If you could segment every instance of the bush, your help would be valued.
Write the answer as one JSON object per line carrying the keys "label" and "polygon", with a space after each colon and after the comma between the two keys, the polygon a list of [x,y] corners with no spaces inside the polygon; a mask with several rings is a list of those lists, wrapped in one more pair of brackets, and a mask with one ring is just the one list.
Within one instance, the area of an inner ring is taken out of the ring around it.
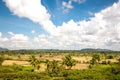
{"label": "bush", "polygon": [[108,64],[112,63],[110,62],[112,61],[108,61]]}
{"label": "bush", "polygon": [[0,65],[1,67],[3,60],[4,62],[4,57],[0,56]]}
{"label": "bush", "polygon": [[16,80],[14,79],[20,80],[18,79],[23,80],[39,80],[44,76],[37,73],[29,72],[13,72],[11,73],[4,73],[0,74],[0,79],[7,80]]}
{"label": "bush", "polygon": [[111,55],[108,55],[107,58],[108,59],[112,59],[115,58]]}
{"label": "bush", "polygon": [[102,61],[102,64],[107,64],[107,62],[106,61]]}
{"label": "bush", "polygon": [[116,75],[116,76],[115,80],[120,80],[120,74]]}
{"label": "bush", "polygon": [[104,78],[100,72],[98,72],[91,70],[75,70],[77,71],[73,70],[72,71],[68,71],[67,73],[66,80],[105,80],[105,76]]}
{"label": "bush", "polygon": [[33,72],[34,71],[34,67],[30,66],[26,67],[24,67],[23,66],[22,71],[28,71]]}

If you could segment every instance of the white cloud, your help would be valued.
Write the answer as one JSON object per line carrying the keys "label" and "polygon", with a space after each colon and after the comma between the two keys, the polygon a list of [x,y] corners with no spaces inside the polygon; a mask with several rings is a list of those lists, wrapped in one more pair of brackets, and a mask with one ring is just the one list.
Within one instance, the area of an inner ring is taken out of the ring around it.
{"label": "white cloud", "polygon": [[12,32],[8,32],[9,35],[13,36],[16,35]]}
{"label": "white cloud", "polygon": [[49,20],[50,18],[50,14],[48,14],[44,6],[41,5],[41,0],[3,0],[6,4],[8,8],[9,8],[12,13],[13,11],[13,14],[19,16],[20,17],[24,17],[28,18],[33,21],[36,22],[40,22],[44,20]]}
{"label": "white cloud", "polygon": [[[41,0],[3,0],[6,4],[6,5],[14,15],[16,15],[20,17],[24,17],[29,19],[33,21],[34,22],[36,22],[40,24],[41,26],[42,24],[42,26],[48,33],[53,34],[54,31],[55,33],[55,28],[54,24],[50,21],[50,15],[47,11],[45,7],[41,4]],[[46,24],[47,21],[48,24]]]}
{"label": "white cloud", "polygon": [[90,16],[94,16],[94,13],[90,11],[88,11],[88,13]]}
{"label": "white cloud", "polygon": [[10,40],[15,41],[22,41],[20,42],[28,41],[29,38],[28,37],[23,35],[24,34],[16,34],[10,38],[12,39]]}
{"label": "white cloud", "polygon": [[7,42],[8,40],[8,38],[4,37],[3,36],[1,32],[0,33],[0,46],[3,42]]}
{"label": "white cloud", "polygon": [[[22,34],[14,34],[13,32],[9,32],[7,33],[11,35],[10,36],[9,41],[7,45],[9,45],[9,48],[12,49],[22,49],[31,48],[32,47],[32,46],[28,37],[29,36],[26,36]],[[31,47],[29,47],[30,45]]]}
{"label": "white cloud", "polygon": [[71,1],[68,2],[68,3],[64,1],[62,3],[63,8],[65,8],[72,9],[73,7],[71,3],[73,2]]}
{"label": "white cloud", "polygon": [[10,40],[9,39],[5,37],[4,38],[1,32],[0,33],[0,47],[3,47],[5,44],[6,43]]}
{"label": "white cloud", "polygon": [[34,38],[34,43],[37,44],[38,47],[42,49],[46,49],[44,48],[49,49],[50,49],[52,45],[52,43],[47,39],[49,39],[49,35],[48,38],[46,35],[42,34],[43,35],[39,35],[39,36]]}
{"label": "white cloud", "polygon": [[8,32],[8,34],[9,34],[11,38],[9,39],[12,41],[22,41],[20,42],[24,41],[22,42],[27,41],[30,39],[28,37],[22,34],[15,34],[12,32]]}
{"label": "white cloud", "polygon": [[31,33],[34,34],[36,33],[35,30],[32,30]]}
{"label": "white cloud", "polygon": [[2,33],[0,31],[0,37],[2,37]]}
{"label": "white cloud", "polygon": [[[8,32],[9,36],[9,38],[0,37],[0,46],[3,47],[11,49],[22,49],[31,48],[32,47],[32,46],[28,37],[22,34],[15,34],[12,32]],[[31,47],[29,47],[30,45]]]}
{"label": "white cloud", "polygon": [[84,0],[70,0],[67,2],[63,1],[62,4],[63,13],[68,13],[70,9],[73,9],[75,7],[71,4],[74,2],[80,4],[86,1]]}
{"label": "white cloud", "polygon": [[[111,6],[99,12],[94,14],[95,16],[88,21],[85,20],[76,22],[73,20],[71,20],[66,23],[65,22],[60,26],[55,26],[50,19],[50,15],[45,8],[40,2],[39,4],[39,0],[17,0],[19,2],[16,2],[16,0],[8,0],[4,0],[11,11],[12,12],[20,17],[24,17],[28,18],[33,21],[38,23],[43,26],[43,28],[50,34],[46,35],[44,34],[34,38],[33,40],[29,40],[27,36],[25,36],[22,34],[15,34],[8,32],[13,36],[9,39],[12,41],[12,40],[23,41],[21,40],[26,41],[26,42],[22,44],[30,45],[30,46],[27,47],[42,48],[50,48],[69,49],[79,49],[88,47],[95,48],[106,48],[116,50],[120,50],[120,11],[119,12],[120,6],[120,2],[116,3],[115,3]],[[31,15],[35,13],[37,15]],[[14,5],[14,1],[17,3],[15,4]],[[19,43],[17,46],[18,46],[21,44]],[[74,0],[75,1],[73,2],[77,1],[79,0]],[[41,15],[42,17],[42,18],[40,17]],[[31,7],[34,6],[33,8]],[[35,11],[33,10],[36,9]],[[23,47],[22,45],[21,47]],[[31,41],[31,44],[30,43]]]}
{"label": "white cloud", "polygon": [[71,1],[76,2],[80,4],[81,3],[85,2],[87,0],[73,0]]}

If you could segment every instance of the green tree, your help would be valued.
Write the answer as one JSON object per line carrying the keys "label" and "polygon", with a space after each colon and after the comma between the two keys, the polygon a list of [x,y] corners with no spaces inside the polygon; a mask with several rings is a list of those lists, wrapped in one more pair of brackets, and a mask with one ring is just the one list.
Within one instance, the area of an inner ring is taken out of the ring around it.
{"label": "green tree", "polygon": [[4,59],[5,58],[0,56],[0,66],[1,66],[4,60]]}
{"label": "green tree", "polygon": [[96,54],[95,53],[92,57],[92,60],[90,60],[90,67],[93,65],[98,64],[100,61],[100,55]]}
{"label": "green tree", "polygon": [[61,70],[60,69],[58,61],[54,60],[51,62],[51,67],[52,73],[57,73]]}
{"label": "green tree", "polygon": [[33,54],[32,57],[31,55],[29,61],[31,65],[35,67],[39,66],[39,64],[38,66],[39,62],[35,57]]}
{"label": "green tree", "polygon": [[46,71],[49,72],[50,72],[51,68],[51,62],[48,60],[45,61],[46,65]]}
{"label": "green tree", "polygon": [[55,60],[52,61],[46,60],[46,68],[47,66],[46,70],[50,75],[55,74],[56,75],[60,73],[60,71],[64,70],[63,69],[59,62]]}
{"label": "green tree", "polygon": [[68,55],[66,56],[62,59],[63,61],[63,65],[66,65],[68,69],[71,69],[73,65],[74,67],[76,64],[76,60],[72,59],[71,55]]}

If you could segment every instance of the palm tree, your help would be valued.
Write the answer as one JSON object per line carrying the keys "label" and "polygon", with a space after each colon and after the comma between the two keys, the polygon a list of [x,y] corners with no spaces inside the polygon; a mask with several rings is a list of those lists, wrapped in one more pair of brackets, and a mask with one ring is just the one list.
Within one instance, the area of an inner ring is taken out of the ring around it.
{"label": "palm tree", "polygon": [[61,71],[61,66],[60,66],[58,61],[54,60],[52,61],[46,60],[46,62],[45,62],[47,67],[46,70],[49,74],[54,73],[56,74]]}
{"label": "palm tree", "polygon": [[46,65],[47,69],[46,67],[47,72],[50,72],[51,66],[51,62],[48,60],[45,61]]}
{"label": "palm tree", "polygon": [[30,60],[29,61],[32,66],[36,67],[39,63],[39,62],[35,57],[33,54],[31,57],[30,55]]}
{"label": "palm tree", "polygon": [[59,66],[58,61],[54,60],[51,62],[51,65],[52,73],[58,73],[59,71]]}
{"label": "palm tree", "polygon": [[73,65],[74,67],[76,64],[76,60],[72,59],[71,55],[69,55],[65,56],[62,60],[63,60],[63,65],[65,65],[69,68],[67,69],[71,69]]}

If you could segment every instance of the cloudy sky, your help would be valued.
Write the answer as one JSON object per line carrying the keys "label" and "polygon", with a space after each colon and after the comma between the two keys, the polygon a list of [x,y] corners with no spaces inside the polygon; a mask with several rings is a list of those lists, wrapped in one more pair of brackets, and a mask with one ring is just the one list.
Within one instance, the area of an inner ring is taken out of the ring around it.
{"label": "cloudy sky", "polygon": [[120,1],[118,0],[0,0],[0,47],[4,47],[10,49],[73,49],[92,48],[102,48],[116,50],[120,50]]}

